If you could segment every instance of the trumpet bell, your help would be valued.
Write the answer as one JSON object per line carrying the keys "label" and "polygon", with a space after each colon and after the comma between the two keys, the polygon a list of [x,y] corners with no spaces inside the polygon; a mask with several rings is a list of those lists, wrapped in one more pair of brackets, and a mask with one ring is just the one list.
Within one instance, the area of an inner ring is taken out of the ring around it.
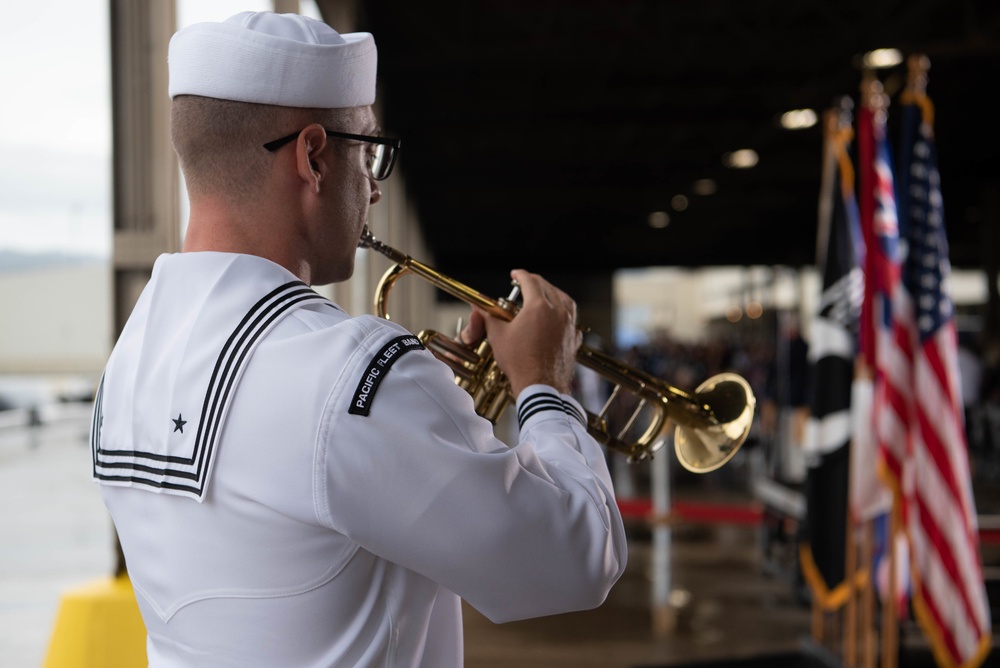
{"label": "trumpet bell", "polygon": [[746,439],[751,429],[755,407],[755,397],[747,381],[737,374],[723,373],[710,378],[699,386],[693,394],[697,403],[702,405],[711,418],[707,421],[685,421],[682,415],[672,415],[678,424],[675,433],[675,451],[679,461],[687,469],[696,473],[705,473],[720,468],[732,458]]}

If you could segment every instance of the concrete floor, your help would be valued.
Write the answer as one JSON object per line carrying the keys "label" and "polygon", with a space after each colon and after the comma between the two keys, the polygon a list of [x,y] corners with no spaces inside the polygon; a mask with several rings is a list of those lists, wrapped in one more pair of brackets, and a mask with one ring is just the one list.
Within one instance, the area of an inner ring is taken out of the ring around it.
{"label": "concrete floor", "polygon": [[672,552],[674,586],[691,594],[688,604],[680,610],[676,628],[672,633],[655,633],[650,606],[650,550],[646,542],[632,544],[629,567],[603,606],[598,610],[500,625],[492,624],[470,609],[466,609],[466,666],[481,668],[519,667],[524,668],[626,668],[638,666],[676,666],[705,661],[741,659],[798,650],[809,631],[809,610],[794,601],[789,584],[762,573],[748,529],[731,529],[675,540]]}
{"label": "concrete floor", "polygon": [[0,666],[7,668],[28,668],[42,665],[61,596],[64,591],[111,573],[114,563],[111,523],[90,477],[90,456],[86,441],[88,407],[78,406],[52,426],[31,430],[10,427],[0,428]]}
{"label": "concrete floor", "polygon": [[[809,610],[796,600],[791,583],[767,572],[760,560],[757,531],[753,526],[690,526],[673,529],[670,563],[673,588],[687,591],[691,599],[680,609],[674,633],[654,633],[650,603],[652,556],[648,535],[635,530],[628,569],[603,606],[598,610],[501,625],[492,624],[473,610],[466,609],[466,665],[470,668],[526,668],[674,666],[695,662],[750,657],[798,650],[809,629]],[[42,665],[62,592],[111,573],[114,565],[112,528],[90,477],[90,457],[86,442],[86,406],[49,427],[31,431],[0,427],[0,666],[7,668],[35,667]]]}

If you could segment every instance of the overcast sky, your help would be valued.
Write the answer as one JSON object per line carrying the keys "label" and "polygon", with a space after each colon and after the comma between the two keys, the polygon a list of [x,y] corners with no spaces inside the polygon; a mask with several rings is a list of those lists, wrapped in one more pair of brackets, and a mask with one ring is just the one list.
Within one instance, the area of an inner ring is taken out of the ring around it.
{"label": "overcast sky", "polygon": [[[111,239],[111,128],[108,0],[37,0],[5,4],[5,20],[0,23],[0,85],[4,97],[0,108],[0,249],[33,252],[50,251],[110,256]],[[240,11],[272,8],[271,0],[177,0],[178,26],[224,19]],[[318,17],[314,2],[302,2],[302,13]]]}

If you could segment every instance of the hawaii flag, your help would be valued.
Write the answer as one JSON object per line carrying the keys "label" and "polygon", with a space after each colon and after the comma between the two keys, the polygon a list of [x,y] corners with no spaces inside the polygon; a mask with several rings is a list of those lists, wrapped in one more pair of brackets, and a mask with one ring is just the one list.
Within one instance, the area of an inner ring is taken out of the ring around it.
{"label": "hawaii flag", "polygon": [[[912,349],[906,322],[909,312],[905,303],[900,303],[901,253],[891,154],[886,136],[887,98],[882,92],[881,85],[873,76],[864,83],[865,97],[858,119],[859,167],[859,209],[865,244],[865,297],[860,328],[860,348],[869,372],[873,374],[869,432],[874,438],[874,444],[883,477],[897,492],[905,486],[903,471],[909,446],[909,416],[912,364]],[[884,503],[878,503],[878,497],[870,499],[864,519],[876,519],[876,526],[884,529],[875,558],[876,583],[884,601],[894,591],[898,614],[905,612],[907,599],[906,542],[898,535],[889,535],[891,524],[884,515],[890,511],[892,496],[883,497]],[[890,587],[890,563],[896,567],[894,581]],[[859,435],[858,443],[868,440]],[[905,512],[905,506],[899,503],[898,508]],[[890,547],[896,554],[890,558]]]}

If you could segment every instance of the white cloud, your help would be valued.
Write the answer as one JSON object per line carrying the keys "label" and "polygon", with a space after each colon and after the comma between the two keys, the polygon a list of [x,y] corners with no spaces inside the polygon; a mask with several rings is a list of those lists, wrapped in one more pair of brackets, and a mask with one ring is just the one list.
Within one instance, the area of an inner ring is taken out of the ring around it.
{"label": "white cloud", "polygon": [[5,8],[5,19],[0,25],[0,59],[5,65],[0,71],[0,89],[5,91],[5,102],[0,111],[0,145],[27,145],[37,149],[50,148],[102,155],[110,151],[110,84],[108,8],[107,0],[43,0],[31,3],[9,3]]}
{"label": "white cloud", "polygon": [[0,108],[0,249],[79,252],[108,255],[110,247],[110,117],[109,12],[107,0],[42,0],[31,3],[10,3],[0,27],[0,89],[5,91],[5,103]]}

